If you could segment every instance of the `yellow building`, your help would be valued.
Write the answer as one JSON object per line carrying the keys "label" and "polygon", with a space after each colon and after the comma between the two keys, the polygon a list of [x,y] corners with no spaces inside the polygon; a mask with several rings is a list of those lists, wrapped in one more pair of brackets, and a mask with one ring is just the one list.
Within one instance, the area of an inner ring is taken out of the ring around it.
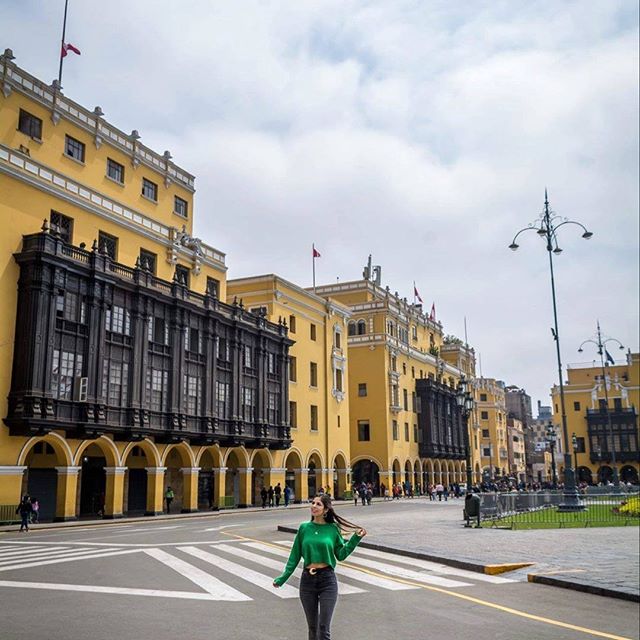
{"label": "yellow building", "polygon": [[522,482],[526,482],[526,476],[525,435],[522,421],[516,418],[507,417],[507,442],[508,464],[508,475],[513,478]]}
{"label": "yellow building", "polygon": [[[605,395],[602,367],[591,364],[570,366],[567,370],[567,382],[564,386],[565,406],[569,439],[576,435],[573,466],[577,468],[577,481],[591,484],[613,480],[613,451],[620,479],[626,482],[638,483],[640,454],[639,450],[638,411],[640,404],[640,354],[628,352],[624,363],[606,366],[606,376],[608,404]],[[559,387],[555,384],[552,390],[554,424],[562,425],[562,414]],[[569,442],[569,451],[573,449],[572,442]],[[559,427],[558,434],[562,437],[562,431]],[[558,474],[562,465],[560,461]]]}
{"label": "yellow building", "polygon": [[174,511],[256,503],[257,481],[284,486],[283,453],[291,444],[288,422],[287,327],[227,303],[225,254],[192,236],[194,177],[174,163],[168,151],[159,154],[142,144],[137,130],[127,134],[107,122],[100,107],[88,110],[17,66],[9,49],[0,58],[0,217],[4,227],[0,239],[0,411],[0,510],[11,511],[26,491],[39,498],[44,518],[70,519],[97,514],[115,518],[127,513],[160,513],[166,488],[175,490]]}
{"label": "yellow building", "polygon": [[[228,300],[239,299],[247,309],[260,313],[273,322],[283,319],[289,327],[289,338],[295,341],[289,352],[289,418],[293,445],[278,458],[278,464],[286,470],[288,484],[293,490],[297,500],[313,496],[319,487],[329,487],[334,496],[342,497],[347,487],[350,470],[349,409],[347,353],[347,322],[351,312],[336,301],[326,300],[273,274],[228,280]],[[296,482],[295,473],[301,473],[302,481]]]}
{"label": "yellow building", "polygon": [[484,479],[494,479],[508,474],[509,463],[508,456],[507,419],[505,392],[505,386],[503,382],[495,379],[480,377],[475,380],[476,406],[480,428],[481,450],[481,465]]}
{"label": "yellow building", "polygon": [[465,372],[472,375],[474,366],[473,350],[453,348],[449,353],[450,362],[441,354],[444,338],[441,324],[421,311],[421,306],[409,303],[381,286],[381,268],[372,266],[370,258],[362,280],[316,287],[316,294],[330,300],[336,300],[350,309],[351,315],[348,326],[349,398],[352,478],[355,483],[368,482],[384,484],[387,489],[395,483],[409,483],[415,488],[422,488],[439,481],[448,484],[465,481],[465,447],[462,420],[456,401],[456,388],[462,372],[458,358],[464,350]]}

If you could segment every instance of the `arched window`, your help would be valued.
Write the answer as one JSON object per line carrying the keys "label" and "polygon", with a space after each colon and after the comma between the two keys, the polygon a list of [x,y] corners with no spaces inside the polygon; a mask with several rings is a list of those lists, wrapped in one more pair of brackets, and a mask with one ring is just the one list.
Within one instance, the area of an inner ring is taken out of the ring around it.
{"label": "arched window", "polygon": [[356,323],[352,321],[348,323],[348,336],[351,336],[356,335]]}
{"label": "arched window", "polygon": [[364,335],[366,332],[366,324],[364,320],[359,320],[357,324],[357,334],[360,335]]}

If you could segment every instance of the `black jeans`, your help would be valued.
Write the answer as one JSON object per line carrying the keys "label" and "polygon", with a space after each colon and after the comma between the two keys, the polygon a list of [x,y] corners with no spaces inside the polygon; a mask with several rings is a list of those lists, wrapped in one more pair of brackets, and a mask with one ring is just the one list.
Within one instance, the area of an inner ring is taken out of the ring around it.
{"label": "black jeans", "polygon": [[331,567],[320,569],[313,575],[305,568],[300,583],[300,597],[307,621],[308,627],[308,640],[330,640],[330,627],[334,609],[337,601],[338,589],[335,573]]}

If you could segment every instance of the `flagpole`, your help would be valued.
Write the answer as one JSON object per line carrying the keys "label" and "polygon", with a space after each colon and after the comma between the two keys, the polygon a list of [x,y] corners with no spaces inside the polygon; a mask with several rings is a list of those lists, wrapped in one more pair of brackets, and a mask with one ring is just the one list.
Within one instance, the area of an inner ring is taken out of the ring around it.
{"label": "flagpole", "polygon": [[313,275],[313,290],[315,294],[316,288],[315,264],[316,255],[315,246],[316,245],[312,244],[312,255]]}
{"label": "flagpole", "polygon": [[413,294],[413,305],[415,308],[416,302],[416,285],[414,280],[413,282],[414,291]]}
{"label": "flagpole", "polygon": [[63,55],[65,39],[66,25],[67,16],[68,0],[65,0],[65,4],[63,24],[62,37],[60,49],[60,58],[59,67],[58,84],[61,88],[62,71],[63,65]]}

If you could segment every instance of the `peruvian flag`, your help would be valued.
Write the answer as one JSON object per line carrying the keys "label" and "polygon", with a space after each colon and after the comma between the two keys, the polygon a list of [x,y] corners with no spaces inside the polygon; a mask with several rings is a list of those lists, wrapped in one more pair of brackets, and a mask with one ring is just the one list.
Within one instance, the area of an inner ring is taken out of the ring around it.
{"label": "peruvian flag", "polygon": [[423,303],[423,301],[414,283],[414,297],[421,303]]}
{"label": "peruvian flag", "polygon": [[320,252],[316,249],[314,245],[312,245],[313,257],[313,258],[317,258],[321,257],[321,256]]}
{"label": "peruvian flag", "polygon": [[69,51],[73,52],[78,55],[82,55],[79,49],[72,44],[70,43],[63,43],[62,46],[61,57],[66,57]]}
{"label": "peruvian flag", "polygon": [[430,320],[434,321],[436,320],[436,316],[435,301],[432,305],[431,311],[429,317]]}

